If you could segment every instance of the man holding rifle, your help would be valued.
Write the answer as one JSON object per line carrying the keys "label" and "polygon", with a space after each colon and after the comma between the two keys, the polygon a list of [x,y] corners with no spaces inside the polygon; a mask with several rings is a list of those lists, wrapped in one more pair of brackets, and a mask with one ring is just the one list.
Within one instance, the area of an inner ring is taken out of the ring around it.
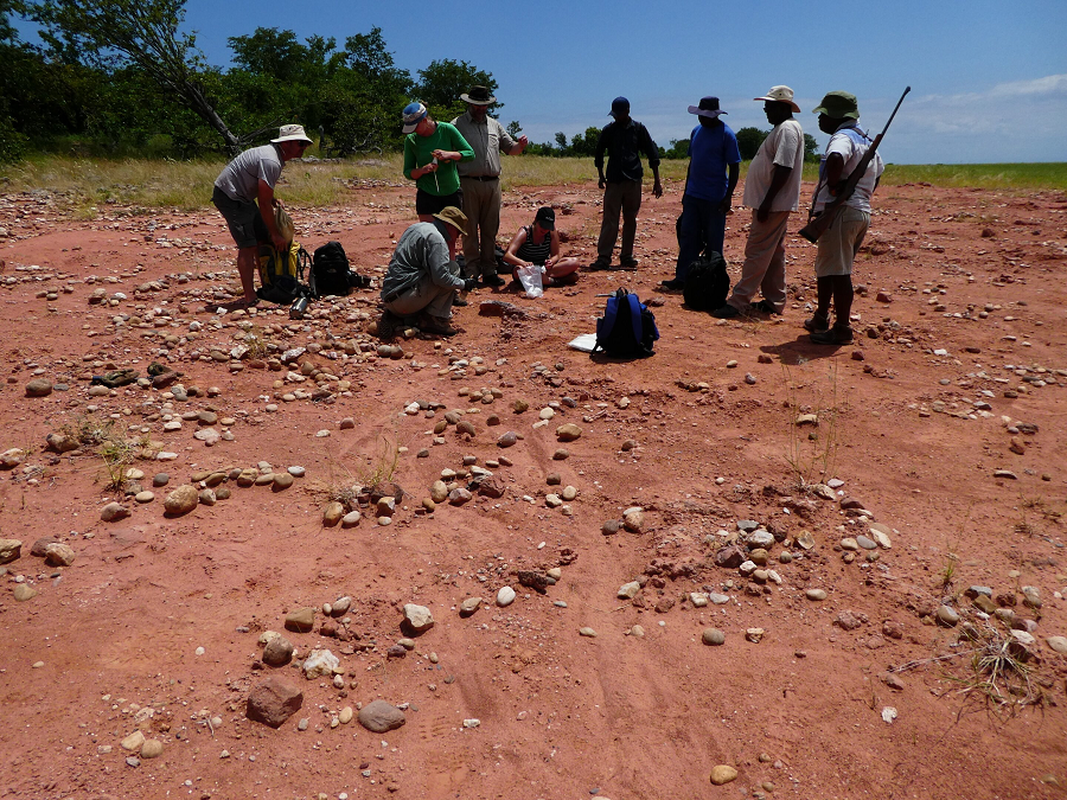
{"label": "man holding rifle", "polygon": [[[847,345],[854,339],[849,317],[854,293],[851,276],[853,262],[869,227],[871,206],[870,200],[885,166],[881,158],[876,151],[866,169],[858,179],[851,194],[842,202],[828,228],[819,236],[815,268],[817,280],[817,307],[813,316],[804,322],[814,344]],[[844,186],[874,142],[858,126],[859,113],[856,96],[842,91],[833,91],[826,94],[814,112],[818,114],[820,131],[832,135],[820,165],[820,179],[815,191],[812,214],[817,216],[844,191]],[[831,327],[828,320],[831,302],[835,312],[835,324]]]}

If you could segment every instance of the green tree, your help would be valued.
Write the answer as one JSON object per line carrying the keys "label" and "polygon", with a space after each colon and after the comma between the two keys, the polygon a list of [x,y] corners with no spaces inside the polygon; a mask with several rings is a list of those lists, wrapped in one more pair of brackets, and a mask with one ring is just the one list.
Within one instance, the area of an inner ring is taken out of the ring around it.
{"label": "green tree", "polygon": [[[460,99],[460,95],[469,91],[473,85],[485,85],[492,95],[498,86],[491,73],[478,69],[468,62],[444,59],[434,61],[424,69],[418,71],[420,80],[416,88],[417,95],[427,106],[431,114],[435,119],[448,121],[465,112],[466,104]],[[494,117],[504,105],[499,103],[494,105],[492,112]]]}
{"label": "green tree", "polygon": [[592,157],[594,156],[601,129],[592,125],[586,129],[583,134],[575,135],[572,139],[570,149],[570,154],[575,156]]}
{"label": "green tree", "polygon": [[511,137],[517,140],[522,134],[521,124],[516,120],[511,120],[505,127],[506,130]]}
{"label": "green tree", "polygon": [[818,144],[816,140],[812,135],[805,133],[804,138],[805,145],[804,152],[804,158],[805,162],[819,163],[820,156]]}
{"label": "green tree", "polygon": [[26,4],[30,18],[42,26],[41,35],[54,57],[67,63],[79,62],[110,72],[119,67],[129,65],[137,67],[188,106],[222,137],[231,153],[241,150],[241,141],[228,127],[205,94],[198,74],[203,68],[203,61],[192,34],[180,34],[178,29],[184,20],[184,0],[27,0]]}
{"label": "green tree", "polygon": [[736,132],[736,136],[741,157],[744,160],[750,160],[754,158],[765,138],[769,135],[770,131],[766,131],[753,127],[743,127]]}
{"label": "green tree", "polygon": [[663,157],[669,159],[684,159],[688,157],[689,138],[685,139],[677,139],[671,140],[670,145],[663,153]]}

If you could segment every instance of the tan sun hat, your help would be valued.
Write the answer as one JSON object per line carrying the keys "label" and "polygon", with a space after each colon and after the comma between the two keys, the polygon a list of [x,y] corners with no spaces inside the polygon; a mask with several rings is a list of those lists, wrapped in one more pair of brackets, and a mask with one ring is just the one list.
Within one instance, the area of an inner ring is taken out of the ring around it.
{"label": "tan sun hat", "polygon": [[272,139],[271,143],[281,143],[287,141],[301,141],[309,143],[314,142],[306,134],[303,126],[296,124],[288,124],[280,127],[278,138]]}
{"label": "tan sun hat", "polygon": [[783,102],[791,106],[792,110],[797,113],[801,111],[800,107],[794,102],[794,92],[790,87],[783,85],[775,86],[764,96],[754,98],[755,101]]}
{"label": "tan sun hat", "polygon": [[458,208],[454,206],[448,206],[432,216],[435,218],[456,228],[461,234],[465,233],[468,219],[464,213]]}

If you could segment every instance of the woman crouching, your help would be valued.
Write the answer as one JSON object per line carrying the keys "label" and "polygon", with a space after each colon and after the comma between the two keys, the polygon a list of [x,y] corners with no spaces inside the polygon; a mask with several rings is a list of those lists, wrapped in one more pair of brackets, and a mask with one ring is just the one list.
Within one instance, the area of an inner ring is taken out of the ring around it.
{"label": "woman crouching", "polygon": [[574,257],[560,257],[560,237],[555,228],[555,211],[550,207],[542,207],[537,211],[533,225],[521,227],[511,241],[504,256],[504,261],[513,267],[513,277],[518,281],[518,267],[542,266],[542,286],[549,286],[576,282],[578,276],[579,260]]}

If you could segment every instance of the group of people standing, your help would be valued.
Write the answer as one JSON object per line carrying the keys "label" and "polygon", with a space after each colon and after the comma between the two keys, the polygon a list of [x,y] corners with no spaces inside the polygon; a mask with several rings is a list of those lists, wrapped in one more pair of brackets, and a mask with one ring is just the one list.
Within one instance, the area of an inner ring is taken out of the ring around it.
{"label": "group of people standing", "polygon": [[[764,112],[773,127],[748,167],[742,202],[752,213],[740,277],[723,306],[711,312],[717,318],[728,319],[755,312],[781,316],[786,303],[785,241],[790,214],[799,209],[805,146],[803,129],[793,115],[800,112],[792,88],[780,84],[755,100],[764,102]],[[700,118],[689,141],[690,162],[678,228],[679,252],[674,277],[659,284],[662,291],[682,291],[689,267],[702,251],[723,253],[726,215],[730,213],[739,172],[740,153],[734,132],[719,118],[724,114],[717,98],[708,96],[688,110]],[[814,343],[836,345],[851,343],[852,264],[870,224],[870,199],[885,166],[877,153],[828,230],[819,239],[815,267],[817,282],[817,306],[814,315],[803,323]],[[831,137],[821,164],[811,214],[820,214],[844,188],[844,181],[859,164],[873,141],[858,127],[859,111],[855,95],[835,90],[827,94],[814,112],[819,114],[819,129]],[[834,326],[829,325],[831,304],[835,313]]]}
{"label": "group of people standing", "polygon": [[[450,123],[435,121],[423,103],[413,102],[403,109],[404,176],[416,182],[416,222],[399,239],[381,290],[384,314],[378,332],[387,338],[402,319],[418,315],[422,331],[451,337],[451,308],[479,283],[496,287],[504,284],[497,271],[496,238],[499,231],[501,155],[520,155],[528,145],[527,136],[513,137],[487,110],[497,101],[486,86],[475,86],[461,96],[468,110]],[[792,89],[780,84],[758,98],[772,127],[749,166],[742,201],[752,212],[741,275],[723,306],[712,311],[715,317],[728,319],[757,312],[781,316],[786,305],[785,240],[790,214],[799,209],[805,142]],[[682,291],[689,267],[701,253],[723,252],[726,222],[739,178],[740,153],[735,133],[723,122],[719,99],[709,95],[687,109],[700,120],[688,139],[689,164],[678,227],[679,252],[674,276],[659,284],[663,292]],[[662,196],[658,149],[644,125],[631,118],[629,100],[618,96],[611,104],[612,121],[599,133],[594,160],[604,198],[597,257],[588,270],[610,269],[622,217],[619,269],[637,269],[634,245],[643,184],[642,153],[653,175],[653,195]],[[270,145],[245,151],[225,168],[215,183],[214,203],[226,219],[239,250],[238,263],[244,295],[234,306],[256,302],[252,283],[256,242],[280,239],[275,223],[273,188],[286,161],[301,155],[311,141],[299,125],[286,125]],[[804,324],[816,344],[851,343],[852,265],[870,223],[870,199],[884,168],[877,153],[817,244],[817,310]],[[873,142],[859,126],[856,96],[836,90],[825,95],[817,109],[819,129],[831,137],[821,162],[811,213],[818,214],[835,200]],[[546,285],[575,280],[579,269],[578,258],[562,256],[553,209],[546,207],[514,235],[502,259],[515,270],[539,265]],[[457,242],[463,236],[463,268],[457,261]]]}

